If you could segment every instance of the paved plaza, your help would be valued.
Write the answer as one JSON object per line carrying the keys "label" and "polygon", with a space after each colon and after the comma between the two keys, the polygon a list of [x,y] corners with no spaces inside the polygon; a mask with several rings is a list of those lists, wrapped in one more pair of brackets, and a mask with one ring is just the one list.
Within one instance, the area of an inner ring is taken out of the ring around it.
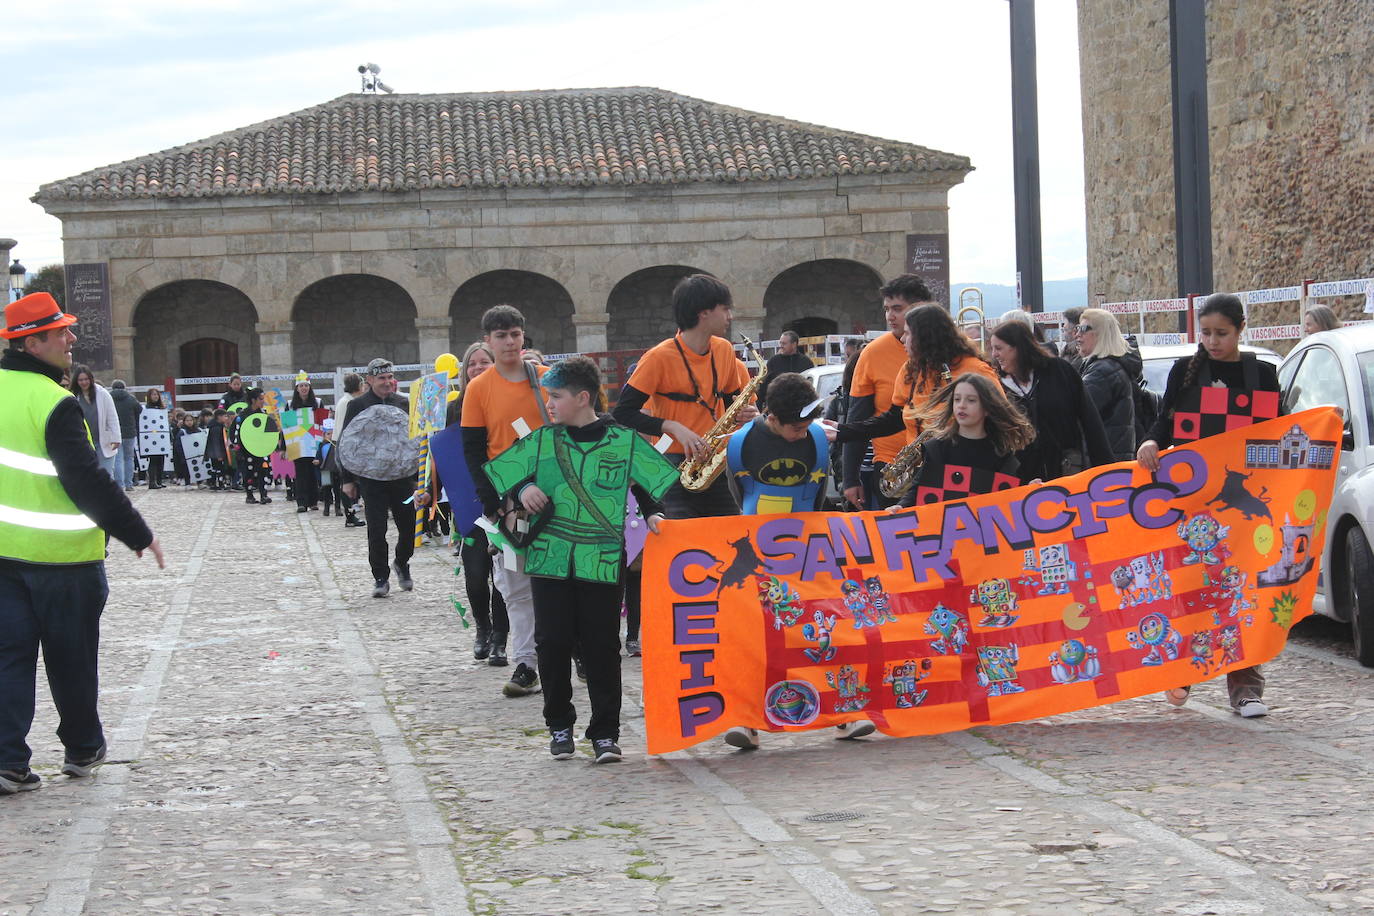
{"label": "paved plaza", "polygon": [[713,741],[670,758],[645,756],[638,659],[627,659],[622,763],[593,767],[583,742],[578,760],[551,761],[537,697],[507,700],[499,691],[511,671],[478,664],[450,596],[463,593],[447,547],[423,547],[413,563],[416,591],[373,600],[363,531],[284,501],[250,507],[239,495],[172,489],[135,496],[168,551],[167,571],[114,546],[104,626],[102,707],[112,760],[89,781],[63,778],[51,702],[42,687],[32,742],[42,790],[0,799],[0,914],[124,913],[379,914],[426,913],[1065,913],[1292,914],[1374,908],[1374,861],[1368,851],[1374,783],[1374,677],[1321,639],[1302,639],[1268,669],[1271,718],[1242,721],[1228,710],[1220,684],[1208,684],[1180,711],[1153,697],[1033,722],[923,739],[836,742],[829,733],[764,736],[762,751],[742,754]]}

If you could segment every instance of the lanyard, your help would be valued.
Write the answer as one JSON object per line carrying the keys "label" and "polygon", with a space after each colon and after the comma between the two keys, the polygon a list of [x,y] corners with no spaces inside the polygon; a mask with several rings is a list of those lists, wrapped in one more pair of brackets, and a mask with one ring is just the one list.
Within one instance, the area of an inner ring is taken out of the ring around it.
{"label": "lanyard", "polygon": [[[679,337],[675,336],[674,342],[681,358],[686,372],[692,386],[694,402],[706,409],[713,419],[717,419],[715,409],[704,400],[694,373],[683,349]],[[708,341],[708,348],[707,355],[710,361],[712,377],[712,392],[714,401],[719,405],[721,398],[719,387],[716,363]]]}

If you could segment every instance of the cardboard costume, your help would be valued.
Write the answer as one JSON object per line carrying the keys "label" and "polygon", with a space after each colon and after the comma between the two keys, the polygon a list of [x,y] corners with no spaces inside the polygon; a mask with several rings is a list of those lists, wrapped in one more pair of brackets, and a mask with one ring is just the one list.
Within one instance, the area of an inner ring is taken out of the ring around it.
{"label": "cardboard costume", "polygon": [[624,558],[624,529],[628,488],[633,482],[658,500],[678,478],[678,471],[637,433],[623,427],[607,424],[600,439],[586,443],[574,441],[563,426],[543,426],[522,439],[483,466],[497,492],[516,494],[528,483],[536,484],[550,499],[552,511],[546,522],[524,550],[525,574],[614,584],[619,580]]}
{"label": "cardboard costume", "polygon": [[815,453],[810,465],[796,458],[780,458],[765,465],[755,475],[744,459],[745,440],[754,431],[760,420],[746,424],[730,436],[727,446],[727,468],[742,497],[742,513],[748,515],[812,511],[821,490],[825,487],[829,456],[828,444],[822,426],[813,422],[807,430]]}
{"label": "cardboard costume", "polygon": [[1180,392],[1173,417],[1173,445],[1180,445],[1277,417],[1280,412],[1280,392],[1261,390],[1257,357],[1252,353],[1241,353],[1243,386],[1238,389],[1214,386],[1208,360],[1203,360],[1193,387]]}

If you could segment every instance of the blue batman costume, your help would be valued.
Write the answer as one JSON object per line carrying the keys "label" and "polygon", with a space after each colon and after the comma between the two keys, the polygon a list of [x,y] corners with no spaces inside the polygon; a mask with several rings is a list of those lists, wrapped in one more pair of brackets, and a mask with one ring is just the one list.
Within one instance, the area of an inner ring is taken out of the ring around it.
{"label": "blue batman costume", "polygon": [[[729,475],[741,498],[743,514],[768,514],[813,511],[824,493],[828,463],[828,444],[822,427],[816,423],[809,425],[808,438],[795,443],[787,443],[767,428],[765,419],[761,417],[731,434],[727,447],[727,466]],[[746,442],[752,435],[758,438],[746,448]]]}

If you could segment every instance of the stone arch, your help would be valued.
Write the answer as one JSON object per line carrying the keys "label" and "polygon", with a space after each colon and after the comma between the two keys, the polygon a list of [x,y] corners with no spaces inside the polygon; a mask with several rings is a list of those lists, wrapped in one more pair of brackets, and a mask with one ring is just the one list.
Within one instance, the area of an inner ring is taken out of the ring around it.
{"label": "stone arch", "polygon": [[768,285],[763,298],[765,339],[776,339],[782,331],[800,323],[802,327],[819,328],[833,322],[837,333],[847,334],[857,332],[860,328],[879,327],[882,321],[881,278],[872,267],[857,261],[831,258],[810,261],[787,268],[776,275]]}
{"label": "stone arch", "polygon": [[672,312],[671,297],[673,288],[682,278],[692,274],[709,272],[696,267],[681,265],[661,265],[639,269],[623,277],[612,289],[607,300],[608,329],[607,336],[609,350],[619,350],[647,348],[676,333],[677,326]]}
{"label": "stone arch", "polygon": [[460,355],[467,346],[481,337],[480,322],[482,314],[493,305],[508,304],[520,310],[526,321],[525,329],[535,348],[547,355],[567,353],[576,350],[576,335],[573,323],[574,305],[571,295],[560,282],[542,274],[524,270],[494,269],[474,276],[459,286],[450,300],[449,311],[452,322],[449,334],[452,352]]}
{"label": "stone arch", "polygon": [[248,374],[260,372],[260,350],[256,328],[258,313],[253,301],[242,291],[230,285],[210,280],[189,279],[172,281],[149,290],[138,299],[130,316],[135,330],[133,384],[159,384],[167,377],[183,377],[180,361],[181,345],[198,339],[215,338],[228,341],[236,346],[241,364],[236,370]]}
{"label": "stone arch", "polygon": [[415,304],[409,293],[396,281],[369,274],[342,274],[318,280],[305,287],[297,297],[292,309],[292,366],[312,371],[319,371],[339,366],[360,366],[381,355],[397,364],[412,364],[420,361]]}

